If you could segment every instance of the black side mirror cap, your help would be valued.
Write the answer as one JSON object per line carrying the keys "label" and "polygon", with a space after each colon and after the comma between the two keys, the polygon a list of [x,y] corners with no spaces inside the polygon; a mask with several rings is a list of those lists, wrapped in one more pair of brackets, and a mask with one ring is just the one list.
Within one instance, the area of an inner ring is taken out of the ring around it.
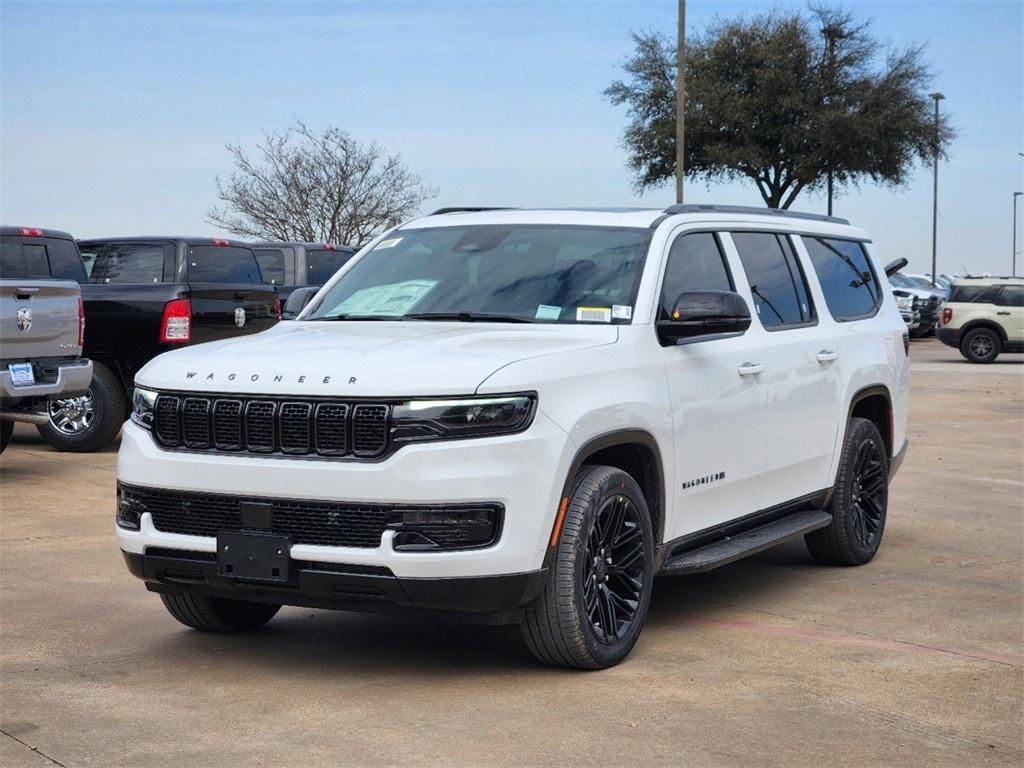
{"label": "black side mirror cap", "polygon": [[737,293],[725,291],[696,291],[679,294],[669,318],[657,320],[655,324],[660,342],[665,346],[701,341],[730,336],[742,335],[750,327],[752,320],[749,308],[745,300]]}
{"label": "black side mirror cap", "polygon": [[289,295],[284,305],[282,312],[282,320],[293,320],[309,303],[319,290],[319,286],[306,286],[297,288]]}
{"label": "black side mirror cap", "polygon": [[891,262],[885,266],[884,271],[887,277],[890,277],[901,270],[909,264],[908,259],[902,257]]}

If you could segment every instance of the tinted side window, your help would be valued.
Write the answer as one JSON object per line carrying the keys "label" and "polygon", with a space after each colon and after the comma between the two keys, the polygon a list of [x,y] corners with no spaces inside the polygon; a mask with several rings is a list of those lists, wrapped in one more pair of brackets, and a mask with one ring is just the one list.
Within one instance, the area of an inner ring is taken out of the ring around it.
{"label": "tinted side window", "polygon": [[46,247],[38,243],[24,244],[14,240],[5,240],[0,247],[0,276],[9,278],[50,277],[50,270]]}
{"label": "tinted side window", "polygon": [[679,295],[687,291],[732,291],[734,287],[716,236],[711,233],[694,233],[681,235],[673,243],[670,250],[662,289],[659,316],[664,319],[668,317]]}
{"label": "tinted side window", "polygon": [[804,236],[803,240],[822,288],[829,311],[837,321],[849,320],[869,316],[875,312],[880,302],[880,289],[862,244],[857,242]]}
{"label": "tinted side window", "polygon": [[739,232],[731,235],[738,251],[748,279],[755,304],[755,309],[763,326],[769,330],[808,323],[814,320],[814,311],[810,299],[805,277],[787,236],[768,233],[753,233]]}
{"label": "tinted side window", "polygon": [[188,281],[193,282],[261,284],[263,280],[254,254],[251,249],[231,246],[193,246],[189,248],[188,267]]}
{"label": "tinted side window", "polygon": [[1024,286],[1004,286],[995,302],[999,306],[1024,307]]}
{"label": "tinted side window", "polygon": [[164,260],[164,249],[162,245],[141,243],[110,243],[104,251],[95,258],[90,274],[90,283],[158,283],[162,281]]}
{"label": "tinted side window", "polygon": [[275,285],[283,285],[285,282],[285,265],[284,252],[279,249],[259,249],[254,251],[264,282]]}
{"label": "tinted side window", "polygon": [[306,250],[307,285],[316,285],[325,283],[332,277],[334,273],[350,259],[353,254],[348,251],[320,249],[322,250]]}

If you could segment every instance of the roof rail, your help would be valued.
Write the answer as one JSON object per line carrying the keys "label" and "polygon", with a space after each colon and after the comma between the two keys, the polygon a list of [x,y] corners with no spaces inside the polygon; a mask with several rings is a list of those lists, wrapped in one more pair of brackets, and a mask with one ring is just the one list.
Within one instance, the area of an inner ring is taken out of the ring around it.
{"label": "roof rail", "polygon": [[849,225],[849,221],[843,218],[811,213],[797,212],[781,209],[763,207],[705,204],[673,204],[664,209],[664,214],[715,213],[729,213],[763,215],[810,220],[822,221],[845,225]]}
{"label": "roof rail", "polygon": [[513,208],[506,206],[498,207],[469,206],[465,207],[444,207],[433,211],[430,215],[439,215],[462,212],[480,212],[500,210],[510,210]]}

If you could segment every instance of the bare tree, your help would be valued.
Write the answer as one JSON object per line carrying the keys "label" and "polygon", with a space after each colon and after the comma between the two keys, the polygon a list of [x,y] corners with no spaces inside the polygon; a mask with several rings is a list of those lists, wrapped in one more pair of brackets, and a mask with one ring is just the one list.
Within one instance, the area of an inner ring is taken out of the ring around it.
{"label": "bare tree", "polygon": [[339,243],[360,245],[381,231],[413,215],[423,201],[437,195],[402,163],[398,155],[387,156],[377,143],[363,144],[338,128],[330,127],[318,134],[299,122],[284,131],[267,133],[254,155],[237,144],[225,145],[234,158],[235,171],[225,180],[216,178],[219,200],[225,205],[208,211],[207,221],[236,234],[255,239]]}

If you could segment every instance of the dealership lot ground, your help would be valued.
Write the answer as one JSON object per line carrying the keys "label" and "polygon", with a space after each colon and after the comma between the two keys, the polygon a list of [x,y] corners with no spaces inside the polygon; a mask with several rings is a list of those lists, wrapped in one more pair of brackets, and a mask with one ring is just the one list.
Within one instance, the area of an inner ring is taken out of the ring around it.
{"label": "dealership lot ground", "polygon": [[1021,765],[1024,754],[1024,358],[1008,355],[990,366],[968,365],[955,351],[930,341],[914,343],[910,453],[892,488],[886,539],[875,562],[858,570],[816,567],[798,542],[704,576],[658,580],[646,629],[632,656],[616,669],[590,674],[539,667],[519,643],[516,629],[288,608],[259,633],[232,637],[205,635],[182,628],[123,566],[113,532],[114,450],[92,455],[57,454],[22,426],[0,462],[0,766],[410,765],[794,765]]}

